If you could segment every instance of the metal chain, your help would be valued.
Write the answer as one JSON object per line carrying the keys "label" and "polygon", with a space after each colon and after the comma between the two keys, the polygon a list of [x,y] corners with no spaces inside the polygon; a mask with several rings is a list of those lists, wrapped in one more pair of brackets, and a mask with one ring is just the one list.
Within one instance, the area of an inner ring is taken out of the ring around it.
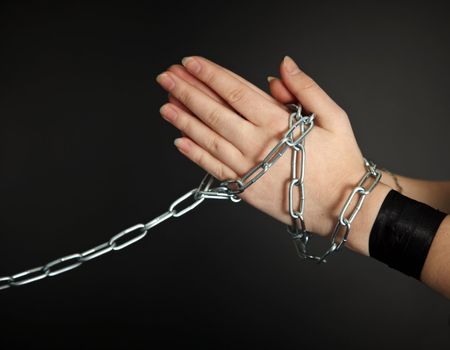
{"label": "metal chain", "polygon": [[[111,252],[120,250],[144,238],[151,229],[170,218],[182,216],[195,208],[206,199],[228,199],[236,203],[241,201],[239,194],[261,178],[270,168],[285,152],[289,148],[293,149],[291,180],[289,187],[289,212],[293,218],[295,230],[287,229],[293,236],[294,240],[298,243],[300,257],[323,261],[326,256],[340,248],[346,241],[352,220],[359,210],[366,195],[372,190],[376,182],[366,191],[362,186],[368,176],[374,174],[375,168],[373,164],[373,170],[362,179],[345,204],[335,230],[332,235],[332,247],[320,258],[307,253],[307,245],[310,233],[306,231],[303,215],[304,203],[304,184],[303,179],[305,159],[305,137],[312,129],[314,125],[314,114],[307,116],[301,116],[301,106],[296,104],[288,104],[287,106],[292,112],[289,118],[289,128],[280,140],[272,149],[261,162],[251,169],[239,179],[231,179],[223,181],[216,187],[211,187],[215,179],[211,174],[206,173],[199,186],[192,189],[171,203],[167,211],[145,224],[140,223],[130,227],[113,236],[106,242],[83,252],[67,255],[43,265],[9,276],[0,277],[0,290],[23,285],[49,277],[55,276],[76,268],[89,261]],[[342,217],[353,197],[357,193],[363,194],[349,220]],[[293,190],[294,186],[301,189],[300,208],[297,212],[293,208]],[[339,225],[347,227],[343,240],[337,244],[337,235],[339,231]],[[297,159],[300,151],[302,155],[300,176],[296,177]],[[192,197],[193,202],[180,209],[180,205]],[[301,132],[299,136],[294,137],[294,131],[300,127]]]}
{"label": "metal chain", "polygon": [[[288,104],[287,106],[292,112],[290,115],[289,127],[285,134],[260,163],[255,166],[246,173],[240,179],[232,179],[224,181],[217,187],[208,191],[198,193],[198,196],[203,196],[206,198],[228,198],[236,202],[241,200],[238,194],[242,193],[251,185],[261,178],[278,160],[285,152],[290,147],[295,148],[303,141],[306,136],[312,129],[314,116],[310,117],[304,117],[294,121],[293,117],[300,114],[301,109],[300,105],[292,104]],[[305,122],[311,120],[312,125],[298,137],[294,138],[294,131]]]}
{"label": "metal chain", "polygon": [[[307,252],[307,245],[311,235],[309,231],[307,231],[303,214],[304,214],[304,205],[305,201],[304,192],[304,179],[306,155],[305,138],[303,137],[300,143],[293,147],[292,147],[291,170],[291,178],[288,190],[289,213],[292,220],[292,225],[287,225],[287,230],[292,236],[298,255],[303,259],[307,259],[318,260],[318,257],[312,255]],[[294,112],[290,115],[289,122],[290,127],[296,122],[300,122],[300,129],[301,135],[305,134],[305,127],[308,126],[307,133],[314,127],[314,112],[309,116],[301,116],[302,109],[301,105],[292,105]],[[295,187],[299,188],[299,210],[295,211],[293,201],[294,193],[293,193]],[[298,158],[301,153],[300,168],[300,173],[297,177],[297,170]]]}
{"label": "metal chain", "polygon": [[[182,216],[196,207],[206,199],[229,199],[233,202],[240,202],[241,198],[238,195],[264,175],[273,164],[281,157],[288,147],[296,145],[301,139],[294,140],[292,136],[294,130],[298,127],[299,123],[292,125],[282,138],[267,155],[262,162],[250,170],[243,176],[239,179],[228,180],[221,182],[218,187],[210,188],[215,179],[211,174],[206,173],[199,186],[189,191],[177,199],[170,205],[168,210],[164,213],[145,224],[137,224],[122,231],[110,238],[110,240],[93,248],[83,252],[68,255],[52,261],[44,265],[37,267],[9,276],[0,277],[0,290],[23,285],[48,277],[52,277],[76,268],[80,266],[85,262],[92,260],[110,252],[120,250],[144,238],[150,229],[170,218]],[[190,198],[191,196],[194,201],[182,209],[178,209],[179,205]]]}
{"label": "metal chain", "polygon": [[37,267],[9,276],[0,277],[0,290],[23,285],[48,277],[52,277],[76,268],[89,261],[111,252],[120,250],[144,238],[147,234],[149,230],[166,220],[173,217],[179,217],[185,214],[203,202],[204,198],[195,199],[193,203],[187,205],[183,208],[178,208],[182,203],[192,197],[199,191],[207,191],[212,183],[214,179],[210,174],[206,174],[199,186],[189,191],[172,202],[168,210],[145,224],[137,224],[128,228],[113,236],[108,241],[93,248],[80,253],[71,254],[52,261],[42,266]]}
{"label": "metal chain", "polygon": [[[307,231],[303,215],[304,211],[304,174],[306,154],[305,145],[305,140],[302,138],[302,142],[293,148],[291,167],[291,179],[289,187],[289,211],[292,221],[292,225],[287,225],[287,230],[293,239],[298,255],[303,259],[315,260],[318,264],[326,262],[325,258],[331,254],[341,249],[347,241],[350,230],[351,224],[359,211],[366,197],[373,189],[377,185],[381,178],[381,173],[376,169],[376,165],[372,162],[363,157],[366,172],[346,200],[339,214],[337,223],[331,235],[331,245],[329,249],[321,255],[314,255],[309,253],[307,247],[311,234]],[[314,114],[305,119],[301,114],[301,106],[298,106],[297,113],[290,116],[290,125],[293,124],[293,117],[297,120],[303,121],[300,126],[301,134],[305,129],[305,125],[309,125],[308,131],[313,127]],[[297,212],[293,208],[293,192],[294,186],[300,187],[300,208]],[[344,215],[356,194],[360,195],[358,201],[349,218],[345,218]],[[374,177],[373,183],[366,190],[363,186],[369,177]],[[300,175],[298,178],[296,173],[297,169],[298,156],[301,152],[301,158]],[[337,240],[342,227],[345,229],[343,236],[340,241]]]}
{"label": "metal chain", "polygon": [[[371,161],[363,157],[366,170],[366,172],[348,197],[341,210],[335,227],[331,236],[331,246],[319,259],[318,263],[326,262],[325,258],[329,255],[341,249],[347,241],[351,226],[353,221],[360,210],[366,197],[380,181],[382,174],[376,169],[376,165]],[[353,199],[358,193],[359,197],[356,205],[347,219],[344,215]],[[368,188],[364,188],[364,183],[371,177],[375,179]],[[339,242],[338,237],[342,227],[345,231]]]}

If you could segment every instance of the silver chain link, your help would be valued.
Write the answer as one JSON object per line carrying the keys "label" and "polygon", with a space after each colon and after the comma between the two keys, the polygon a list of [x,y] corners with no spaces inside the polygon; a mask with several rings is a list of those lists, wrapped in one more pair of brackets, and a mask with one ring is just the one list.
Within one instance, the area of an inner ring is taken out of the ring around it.
{"label": "silver chain link", "polygon": [[[363,157],[366,170],[366,172],[348,197],[341,210],[334,230],[331,236],[331,246],[320,258],[318,262],[326,262],[325,258],[329,255],[341,249],[347,241],[351,226],[353,221],[360,210],[366,197],[380,181],[382,174],[376,169],[376,165],[371,161]],[[349,206],[356,194],[360,195],[356,205],[348,218],[344,217],[344,215],[349,207]],[[370,177],[374,178],[373,182],[368,188],[364,188],[365,183]],[[341,231],[341,227],[345,229],[344,233],[340,241],[338,241],[339,232]]]}
{"label": "silver chain link", "polygon": [[[291,169],[291,178],[288,190],[289,208],[289,212],[292,222],[291,226],[287,225],[287,230],[292,236],[298,255],[303,259],[319,260],[316,256],[312,255],[307,252],[307,245],[311,234],[306,228],[304,217],[304,206],[305,202],[304,191],[304,180],[306,156],[305,140],[304,136],[299,143],[292,148]],[[305,127],[308,127],[308,133],[314,126],[314,112],[309,116],[301,116],[302,109],[301,105],[290,105],[294,110],[289,119],[289,127],[300,122],[300,134],[301,136],[305,134]],[[294,187],[299,188],[299,210],[295,211],[293,202],[294,192]],[[300,173],[297,177],[297,167],[298,161],[300,155]]]}
{"label": "silver chain link", "polygon": [[[306,157],[305,140],[303,135],[308,133],[314,125],[314,113],[307,117],[302,116],[301,111],[302,109],[300,105],[290,105],[297,109],[290,115],[289,126],[293,125],[295,121],[300,122],[300,134],[301,142],[292,148],[291,177],[288,196],[289,200],[289,213],[293,224],[286,227],[294,242],[299,256],[303,259],[315,260],[318,263],[325,263],[327,256],[341,249],[347,241],[350,232],[351,224],[361,208],[366,197],[373,189],[381,179],[381,173],[376,169],[376,165],[372,162],[363,157],[366,172],[359,182],[349,195],[343,206],[338,217],[337,223],[331,235],[331,245],[329,249],[321,255],[313,255],[308,252],[308,245],[311,235],[310,231],[307,231],[304,219],[304,205],[305,201],[304,192],[305,188],[304,183],[305,163]],[[299,204],[299,211],[294,211],[293,195],[294,185],[300,189]],[[360,195],[358,201],[349,218],[345,218],[344,215],[356,194]],[[366,190],[363,186],[369,177],[374,177],[373,183]],[[301,153],[300,175],[297,178],[297,169],[298,157]],[[342,227],[345,229],[344,233],[340,241],[337,240]],[[306,125],[309,128],[305,131]]]}
{"label": "silver chain link", "polygon": [[[206,173],[199,186],[192,189],[171,203],[167,211],[145,224],[137,224],[126,229],[113,236],[106,242],[83,252],[67,255],[43,265],[9,276],[0,277],[0,290],[23,285],[48,277],[52,277],[76,268],[89,261],[111,252],[123,249],[144,238],[150,229],[173,217],[177,218],[187,213],[195,208],[206,199],[228,199],[236,203],[241,201],[239,194],[261,178],[280,158],[288,148],[292,148],[293,152],[291,167],[291,181],[289,187],[289,212],[293,220],[293,227],[287,227],[296,243],[299,255],[305,259],[313,259],[323,263],[326,256],[340,249],[347,239],[350,229],[350,225],[360,208],[366,195],[372,190],[382,175],[375,170],[375,165],[366,161],[371,171],[365,175],[358,185],[352,192],[341,211],[338,222],[332,236],[332,244],[330,249],[320,257],[311,255],[307,251],[307,245],[310,234],[306,229],[303,217],[304,207],[304,191],[305,137],[314,127],[314,114],[307,116],[301,116],[301,106],[296,104],[288,104],[287,106],[292,112],[289,118],[289,127],[285,134],[260,163],[251,169],[239,179],[231,179],[223,181],[216,187],[211,187],[215,179],[211,174]],[[349,219],[343,217],[343,216],[356,192],[362,195]],[[300,189],[300,203],[298,212],[293,207],[293,192],[294,186]],[[370,175],[376,176],[376,181],[366,190],[361,186]],[[337,244],[337,238],[340,226],[344,226],[346,230],[341,241]],[[297,177],[297,166],[299,153],[301,156],[300,176]],[[300,127],[301,132],[299,136],[294,137],[294,131]],[[194,201],[182,207],[181,204],[190,198]]]}

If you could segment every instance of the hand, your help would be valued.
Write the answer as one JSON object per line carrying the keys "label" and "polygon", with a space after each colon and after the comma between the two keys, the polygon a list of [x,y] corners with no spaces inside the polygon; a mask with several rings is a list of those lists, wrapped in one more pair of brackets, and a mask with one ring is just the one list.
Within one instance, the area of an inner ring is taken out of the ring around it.
{"label": "hand", "polygon": [[[219,180],[232,179],[240,177],[266,156],[287,130],[289,113],[284,105],[239,76],[203,57],[195,56],[182,60],[186,70],[177,65],[158,76],[157,81],[171,94],[170,102],[161,107],[162,116],[185,134],[175,144],[183,154]],[[293,61],[288,58],[281,63],[280,72],[283,81],[307,112],[313,111],[316,115],[314,128],[305,139],[307,158],[305,169],[305,209],[304,218],[308,230],[323,236],[329,235],[333,230],[340,210],[351,191],[365,173],[363,156],[357,144],[347,115],[315,82],[297,67]],[[242,193],[241,198],[250,204],[286,224],[291,224],[288,208],[287,188],[290,178],[290,155],[285,154],[270,169],[266,174]],[[352,225],[352,230],[356,226],[363,230],[367,217],[363,213],[364,206]],[[359,240],[356,236],[354,247],[366,253],[366,247],[357,248]],[[293,203],[298,203],[297,191]]]}

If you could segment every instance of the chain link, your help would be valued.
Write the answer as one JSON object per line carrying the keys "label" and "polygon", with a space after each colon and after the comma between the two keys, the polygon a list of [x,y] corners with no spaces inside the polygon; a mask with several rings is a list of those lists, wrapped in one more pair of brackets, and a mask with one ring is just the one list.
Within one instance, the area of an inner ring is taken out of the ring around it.
{"label": "chain link", "polygon": [[[347,241],[352,222],[360,210],[366,197],[380,181],[382,174],[376,169],[376,165],[371,161],[363,157],[366,172],[348,197],[341,210],[334,230],[331,236],[331,247],[320,257],[319,262],[326,262],[325,258],[329,255],[341,249],[341,248]],[[359,197],[356,205],[348,218],[344,217],[344,215],[353,199],[358,193]],[[364,187],[365,182],[370,178],[374,179],[371,185],[366,190]],[[343,227],[345,230],[340,241],[338,241],[339,232],[340,232]]]}
{"label": "chain link", "polygon": [[[300,134],[295,141],[292,133],[289,142],[292,146],[291,171],[291,180],[288,188],[289,212],[292,222],[291,226],[287,225],[287,230],[292,236],[298,255],[303,259],[319,259],[308,253],[307,246],[311,233],[307,231],[303,214],[305,201],[304,192],[304,178],[306,157],[305,138],[307,134],[311,131],[314,126],[314,112],[309,116],[301,116],[302,109],[301,105],[288,105],[293,111],[290,116],[289,121],[289,126],[291,130],[294,125],[300,126]],[[295,211],[293,200],[295,187],[299,189],[299,209]],[[297,169],[300,155],[301,154],[299,176],[297,176]]]}
{"label": "chain link", "polygon": [[[80,253],[71,254],[52,261],[45,265],[33,268],[13,275],[0,277],[0,290],[23,285],[49,277],[55,276],[76,268],[89,261],[111,252],[123,249],[143,239],[152,228],[169,219],[179,217],[194,209],[206,199],[228,199],[236,203],[241,201],[240,194],[257,181],[278,161],[288,148],[292,148],[291,179],[289,186],[289,212],[292,219],[292,226],[288,226],[288,231],[294,240],[300,257],[325,262],[325,257],[341,248],[347,239],[351,223],[361,207],[365,197],[374,187],[381,177],[380,173],[376,171],[374,164],[365,160],[366,166],[371,169],[361,180],[357,186],[352,192],[341,211],[338,222],[332,236],[332,246],[320,257],[308,253],[307,246],[311,234],[306,229],[303,216],[304,210],[304,174],[306,153],[305,148],[305,137],[310,133],[314,126],[314,114],[307,116],[301,116],[301,105],[293,104],[286,105],[292,112],[289,117],[289,127],[285,134],[260,163],[255,166],[240,178],[222,181],[218,186],[212,187],[215,178],[207,172],[198,187],[192,189],[173,201],[168,210],[145,224],[137,224],[126,229],[113,236],[107,241],[95,247]],[[355,194],[360,194],[361,196],[355,208],[348,219],[343,216]],[[300,192],[298,211],[294,209],[293,196],[294,188],[298,188]],[[374,176],[377,180],[366,190],[363,185],[369,176]],[[346,228],[343,237],[338,243],[338,237],[341,227]],[[296,175],[300,156],[300,167],[299,176]],[[300,128],[300,134],[294,137],[294,132]]]}
{"label": "chain link", "polygon": [[[294,141],[292,135],[288,144],[293,146],[292,150],[291,173],[291,178],[288,195],[289,201],[289,212],[293,224],[286,227],[294,242],[299,256],[303,259],[307,259],[314,260],[318,263],[326,263],[325,258],[331,254],[341,249],[347,241],[350,232],[351,224],[361,208],[366,196],[370,193],[380,180],[382,174],[376,169],[376,165],[372,162],[363,157],[366,172],[349,196],[345,202],[339,214],[337,223],[331,235],[331,244],[329,249],[321,255],[314,255],[309,253],[307,248],[311,234],[306,228],[303,215],[304,211],[304,179],[306,152],[304,135],[314,127],[314,113],[307,117],[301,116],[301,105],[292,105],[296,110],[290,116],[289,123],[290,127],[300,124],[301,135]],[[300,203],[298,212],[294,210],[293,199],[293,193],[294,187],[298,187],[300,191],[299,199]],[[348,218],[344,216],[356,194],[360,195],[356,205]],[[298,157],[301,153],[301,157],[300,176],[297,177],[297,169]],[[370,177],[374,178],[372,184],[366,190],[363,186]],[[344,229],[343,235],[338,234]],[[342,236],[339,242],[338,236]]]}

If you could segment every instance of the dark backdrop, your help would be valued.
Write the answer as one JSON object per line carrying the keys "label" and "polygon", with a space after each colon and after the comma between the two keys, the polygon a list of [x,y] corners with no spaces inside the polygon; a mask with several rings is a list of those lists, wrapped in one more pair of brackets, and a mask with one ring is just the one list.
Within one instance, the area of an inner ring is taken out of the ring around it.
{"label": "dark backdrop", "polygon": [[[186,55],[201,54],[227,67],[267,90],[266,75],[276,75],[283,55],[291,54],[348,113],[363,153],[380,165],[400,174],[429,179],[450,179],[449,144],[450,25],[447,8],[430,2],[389,5],[316,1],[236,2],[149,2],[145,5],[130,2],[81,5],[46,1],[32,5],[0,3],[0,275],[15,273],[104,242],[119,231],[134,224],[147,221],[165,211],[174,199],[197,185],[205,172],[178,153],[172,142],[179,133],[161,118],[158,110],[168,97],[154,80],[157,74]],[[168,348],[174,345],[220,349],[245,348],[308,349],[335,348],[383,349],[448,349],[450,344],[450,305],[446,299],[414,280],[370,259],[345,250],[322,267],[300,261],[283,225],[244,204],[208,200],[188,215],[161,224],[141,242],[117,253],[110,254],[63,275],[0,292],[1,344],[13,348],[34,343],[38,347],[81,348]]]}

